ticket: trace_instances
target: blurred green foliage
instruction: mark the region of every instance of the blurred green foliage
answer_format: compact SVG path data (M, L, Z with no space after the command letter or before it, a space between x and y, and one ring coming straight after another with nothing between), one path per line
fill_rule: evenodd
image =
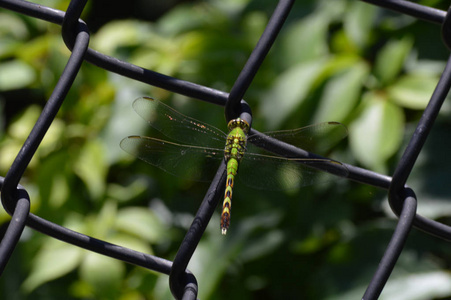
M349 139L339 144L330 155L336 159L389 175L394 169L443 69L448 52L440 41L440 27L354 0L297 1L281 34L245 96L254 111L254 127L260 130L289 129L325 121L340 121L349 128ZM153 96L189 115L223 129L225 125L222 109L112 74L85 63L67 98L21 182L30 193L33 213L87 235L172 260L208 185L170 176L120 151L119 141L129 134L145 134L148 126L132 111L131 102L139 96ZM219 209L207 230L189 266L198 279L201 299L360 299L377 266L396 223L386 203L385 191L340 179L328 184L308 187L296 192L277 193L252 190L237 185L231 229L225 238L219 234ZM169 75L228 92L267 23L276 1L241 0L171 1L173 7L154 20L137 19L137 15L126 15L103 24L98 24L96 4L84 12L84 19L97 20L90 47L106 54ZM171 299L167 276L148 271L59 242L27 228L0 282L0 299ZM62 42L60 27L0 9L0 175L4 176L39 115L59 77L70 54ZM443 242L413 230L405 250L380 299L451 299L450 255ZM451 164L449 156L450 107L447 103L409 181L420 199L419 214L446 222L451 216L447 179ZM447 10L448 1L424 0L419 3ZM41 4L64 10L70 1L52 0ZM5 227L10 217L0 210L0 223ZM144 2L132 2L137 12ZM122 7L124 3L111 2L107 5ZM166 1L153 1L157 7ZM153 8L147 4L141 10Z

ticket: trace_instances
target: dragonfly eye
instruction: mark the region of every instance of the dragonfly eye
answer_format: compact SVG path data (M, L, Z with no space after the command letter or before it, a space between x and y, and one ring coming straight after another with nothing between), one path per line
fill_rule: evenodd
M231 120L228 124L228 129L229 131L233 130L233 129L238 127L242 129L246 134L249 132L250 127L248 123L244 120L240 118L239 118Z

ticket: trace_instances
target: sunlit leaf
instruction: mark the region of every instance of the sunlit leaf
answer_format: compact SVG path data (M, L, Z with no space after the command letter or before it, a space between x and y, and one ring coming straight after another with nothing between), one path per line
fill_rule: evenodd
M12 37L16 39L22 40L28 37L29 31L23 19L22 19L17 15L3 12L0 15L0 31L2 34L2 38L8 36Z
M161 222L154 213L146 208L132 207L121 209L118 213L116 221L116 226L123 231L141 238L149 242L157 242L163 233L163 230Z
M327 53L328 49L327 44L327 31L328 21L320 17L323 15L312 15L311 17L303 19L292 25L288 29L286 33L284 33L282 41L282 52L283 62L287 64L287 66L291 66L295 64L303 63L324 57Z
M1 156L0 154L0 170L2 170L5 175L8 169L9 169L20 150L22 146L22 142L18 141L15 141L11 139L4 139L2 144L0 144L0 150L2 154Z
M67 62L70 52L64 45L61 38L51 35L43 35L27 42L26 47L20 47L15 51L18 58L39 70L40 78L42 83L47 84L48 77L54 76L62 70Z
M106 201L94 219L90 219L92 220L92 235L104 239L108 239L110 235L114 232L113 230L116 218L117 218L117 203L113 201Z
M451 275L449 272L441 271L434 271L432 272L421 272L413 274L407 274L404 276L390 280L386 287L384 289L379 299L384 300L393 299L395 298L401 300L412 300L435 299L451 295Z
M54 240L46 246L42 248L34 259L32 269L30 273L23 284L23 288L28 292L29 292L46 282L60 277L74 270L78 265L82 256L83 250L72 245L59 242Z
M24 21L17 16L12 14L0 13L0 32L1 36L0 43L0 57L7 57L15 53L13 52L22 45L21 41L27 38L29 34L27 27Z
M393 40L388 42L381 50L378 54L375 64L375 68L374 73L377 78L382 86L384 86L395 79L400 73L404 64L405 60L407 56L410 52L413 45L413 41L411 37L406 37L400 40Z
M410 74L401 78L388 88L387 91L390 98L391 99L400 106L412 109L424 109L428 103L437 84L438 80L435 76L426 76Z
M0 91L4 91L22 88L26 87L35 81L36 77L35 70L27 64L21 61L17 60L14 60L0 63Z
M119 202L126 202L131 200L144 193L149 187L149 183L142 178L138 178L127 186L120 185L116 184L109 184L107 188L107 193L108 197L116 200Z
M100 197L105 190L105 179L107 168L105 160L104 147L96 139L87 141L79 155L78 159L74 166L74 170L77 175L82 179L94 199Z
M325 62L321 60L318 60L313 62L299 65L292 68L285 72L276 80L274 85L264 97L261 107L261 112L267 121L268 129L272 129L278 126L296 109L301 105L311 88L317 75L321 72Z
M349 37L357 46L362 48L367 45L371 38L371 34L374 26L375 20L377 16L378 10L377 6L371 4L365 3L359 1L355 1L351 3L349 10L347 10L346 17L344 20L344 25L345 31Z
M25 140L31 131L40 114L41 110L37 105L32 105L27 107L23 114L9 127L8 134L13 137L17 139Z
M385 171L384 165L387 159L391 157L398 149L402 141L404 125L404 116L402 110L397 106L387 100L387 99L374 94L370 94L365 97L364 107L359 117L350 126L349 136L351 149L356 158L364 165L377 171Z
M451 276L448 272L440 271L434 271L430 272L416 273L407 274L390 279L378 299L385 300L393 299L406 300L438 299L447 296L451 294ZM353 288L343 293L339 293L334 296L328 297L325 299L333 300L360 299L363 295L367 286L363 284Z
M317 123L327 121L335 121L342 122L349 114L355 106L360 96L363 84L369 71L368 66L363 62L353 66L348 70L333 77L327 84L315 116L312 122Z
M157 27L166 35L172 36L184 32L198 28L207 23L212 15L206 14L206 11L197 7L188 5L181 5L176 7L163 16L159 21Z
M94 49L108 55L114 55L117 50L121 47L130 47L142 41L143 35L151 29L148 24L132 20L112 21L100 29L93 38L92 43Z
M124 263L118 260L111 258L92 252L88 252L85 256L80 268L80 275L81 279L89 283L97 296L98 297L107 299L117 294L121 289L121 283L125 274L125 268Z
M69 158L68 154L65 152L59 152L53 154L43 161L37 171L39 175L38 180L40 196L43 201L51 206L51 207L56 208L60 207L67 201L70 194L70 184L71 174L69 168L64 167Z

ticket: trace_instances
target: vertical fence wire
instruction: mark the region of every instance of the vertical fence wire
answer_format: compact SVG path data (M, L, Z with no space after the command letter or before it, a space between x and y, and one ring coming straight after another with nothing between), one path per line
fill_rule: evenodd
M62 104L84 60L106 70L183 95L226 107L226 115L228 119L243 114L251 119L251 109L244 103L242 98L279 33L293 5L294 0L281 0L275 6L274 13L257 45L229 93L210 88L145 69L103 54L88 48L89 36L86 24L79 19L87 0L72 0L66 12L24 1L10 0L0 0L0 6L13 11L61 25L63 39L72 53L54 90L29 136L5 177L0 178L2 203L5 209L13 218L0 244L0 273L3 271L26 225L52 237L95 252L162 273L170 275L169 284L174 297L178 299L197 299L198 284L195 276L187 270L188 264L222 195L225 178L225 164L222 163L181 245L173 262L161 258L124 248L65 228L30 213L30 199L24 187L17 185ZM416 214L417 200L413 190L405 184L451 85L451 64L448 62L440 81L392 178L367 170L350 165L345 165L350 173L346 176L351 180L381 188L387 190L393 211L399 216L398 224L395 230L378 267L362 299L377 299L388 279L404 246L412 225L430 234L449 240L451 235L450 227ZM445 44L448 37L448 16L446 12L406 1L390 0L361 0L424 20L443 25ZM282 155L291 149L276 144ZM299 150L296 154L305 158L309 153Z

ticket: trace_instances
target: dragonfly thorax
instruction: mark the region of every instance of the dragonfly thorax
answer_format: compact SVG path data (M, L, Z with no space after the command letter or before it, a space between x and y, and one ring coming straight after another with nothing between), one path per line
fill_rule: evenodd
M249 128L249 124L245 121L239 118L230 121L228 125L229 131L226 142L225 151L225 158L227 162L232 158L236 159L239 162L244 155L246 149L247 135Z

